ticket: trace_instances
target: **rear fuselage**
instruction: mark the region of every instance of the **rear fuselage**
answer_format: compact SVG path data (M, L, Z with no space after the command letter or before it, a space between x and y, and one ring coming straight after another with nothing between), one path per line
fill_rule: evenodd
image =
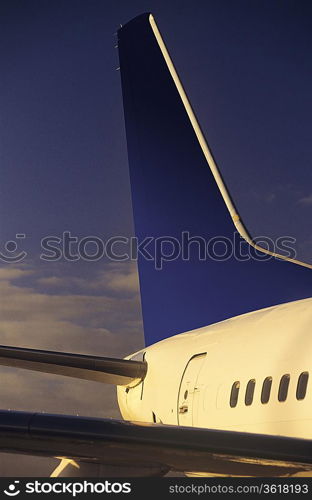
M280 305L239 316L213 325L168 338L137 353L134 358L144 357L148 364L146 379L135 387L118 387L118 400L122 416L128 420L231 430L311 438L312 404L312 387L308 380L312 354L312 298Z

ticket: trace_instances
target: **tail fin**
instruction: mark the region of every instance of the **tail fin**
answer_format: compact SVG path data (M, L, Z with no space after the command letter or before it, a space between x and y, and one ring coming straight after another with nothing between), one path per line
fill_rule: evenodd
M185 93L152 15L144 14L131 21L118 31L118 40L134 218L136 235L141 243L147 238L154 238L144 245L138 260L145 338L147 345L167 337L253 310L310 296L312 289L312 272L305 267L277 259L264 250L254 244L239 216L231 199ZM239 258L241 242L235 233L235 227L249 244L249 259ZM219 258L224 251L226 256Z

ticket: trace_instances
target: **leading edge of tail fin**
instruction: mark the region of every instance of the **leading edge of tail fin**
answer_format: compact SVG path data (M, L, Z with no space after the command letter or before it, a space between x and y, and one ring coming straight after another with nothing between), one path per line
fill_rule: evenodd
M128 152L135 230L141 248L138 257L138 263L145 337L147 345L167 337L250 311L311 296L312 280L311 266L265 250L254 243L237 212L196 118L153 17L149 12L135 18L118 31L118 41ZM246 242L244 252L241 239L235 231L235 227Z

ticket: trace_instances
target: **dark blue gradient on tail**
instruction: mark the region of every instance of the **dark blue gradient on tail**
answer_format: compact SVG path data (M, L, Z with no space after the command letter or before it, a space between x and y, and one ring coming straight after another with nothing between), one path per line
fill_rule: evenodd
M187 231L193 236L201 236L207 241L216 236L228 238L233 241L234 225L200 147L184 107L150 25L148 14L143 14L119 29L119 50L134 217L136 234L140 241L149 236L156 237L169 236L181 240L182 231ZM254 249L249 248L252 259L240 261L233 257L226 260L199 260L197 244L193 244L190 259L184 260L180 257L164 264L161 270L155 268L155 262L139 256L139 273L146 345L179 333L207 325L240 314L289 301L310 297L312 289L312 270L280 259L260 260L268 256L257 256ZM239 240L235 238L235 255L239 254Z

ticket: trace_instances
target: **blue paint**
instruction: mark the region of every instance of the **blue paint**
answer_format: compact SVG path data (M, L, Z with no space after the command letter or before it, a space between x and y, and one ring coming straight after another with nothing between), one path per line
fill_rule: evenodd
M239 253L239 240L232 237L235 229L227 209L202 152L181 100L166 65L149 23L148 14L142 14L118 31L120 61L134 217L136 235L141 242L146 237L170 236L181 240L182 231L188 231L191 236L201 236L207 241L214 237L225 237L231 239L235 248L235 255ZM312 273L310 269L277 259L261 260L268 257L264 254L260 255L260 259L238 260L232 257L225 261L208 260L199 261L196 245L192 245L191 258L187 262L181 258L166 263L161 270L155 269L155 262L139 257L139 272L145 337L146 345L179 333L203 326L254 310L311 296L312 284ZM255 249L248 248L252 257L256 257Z

